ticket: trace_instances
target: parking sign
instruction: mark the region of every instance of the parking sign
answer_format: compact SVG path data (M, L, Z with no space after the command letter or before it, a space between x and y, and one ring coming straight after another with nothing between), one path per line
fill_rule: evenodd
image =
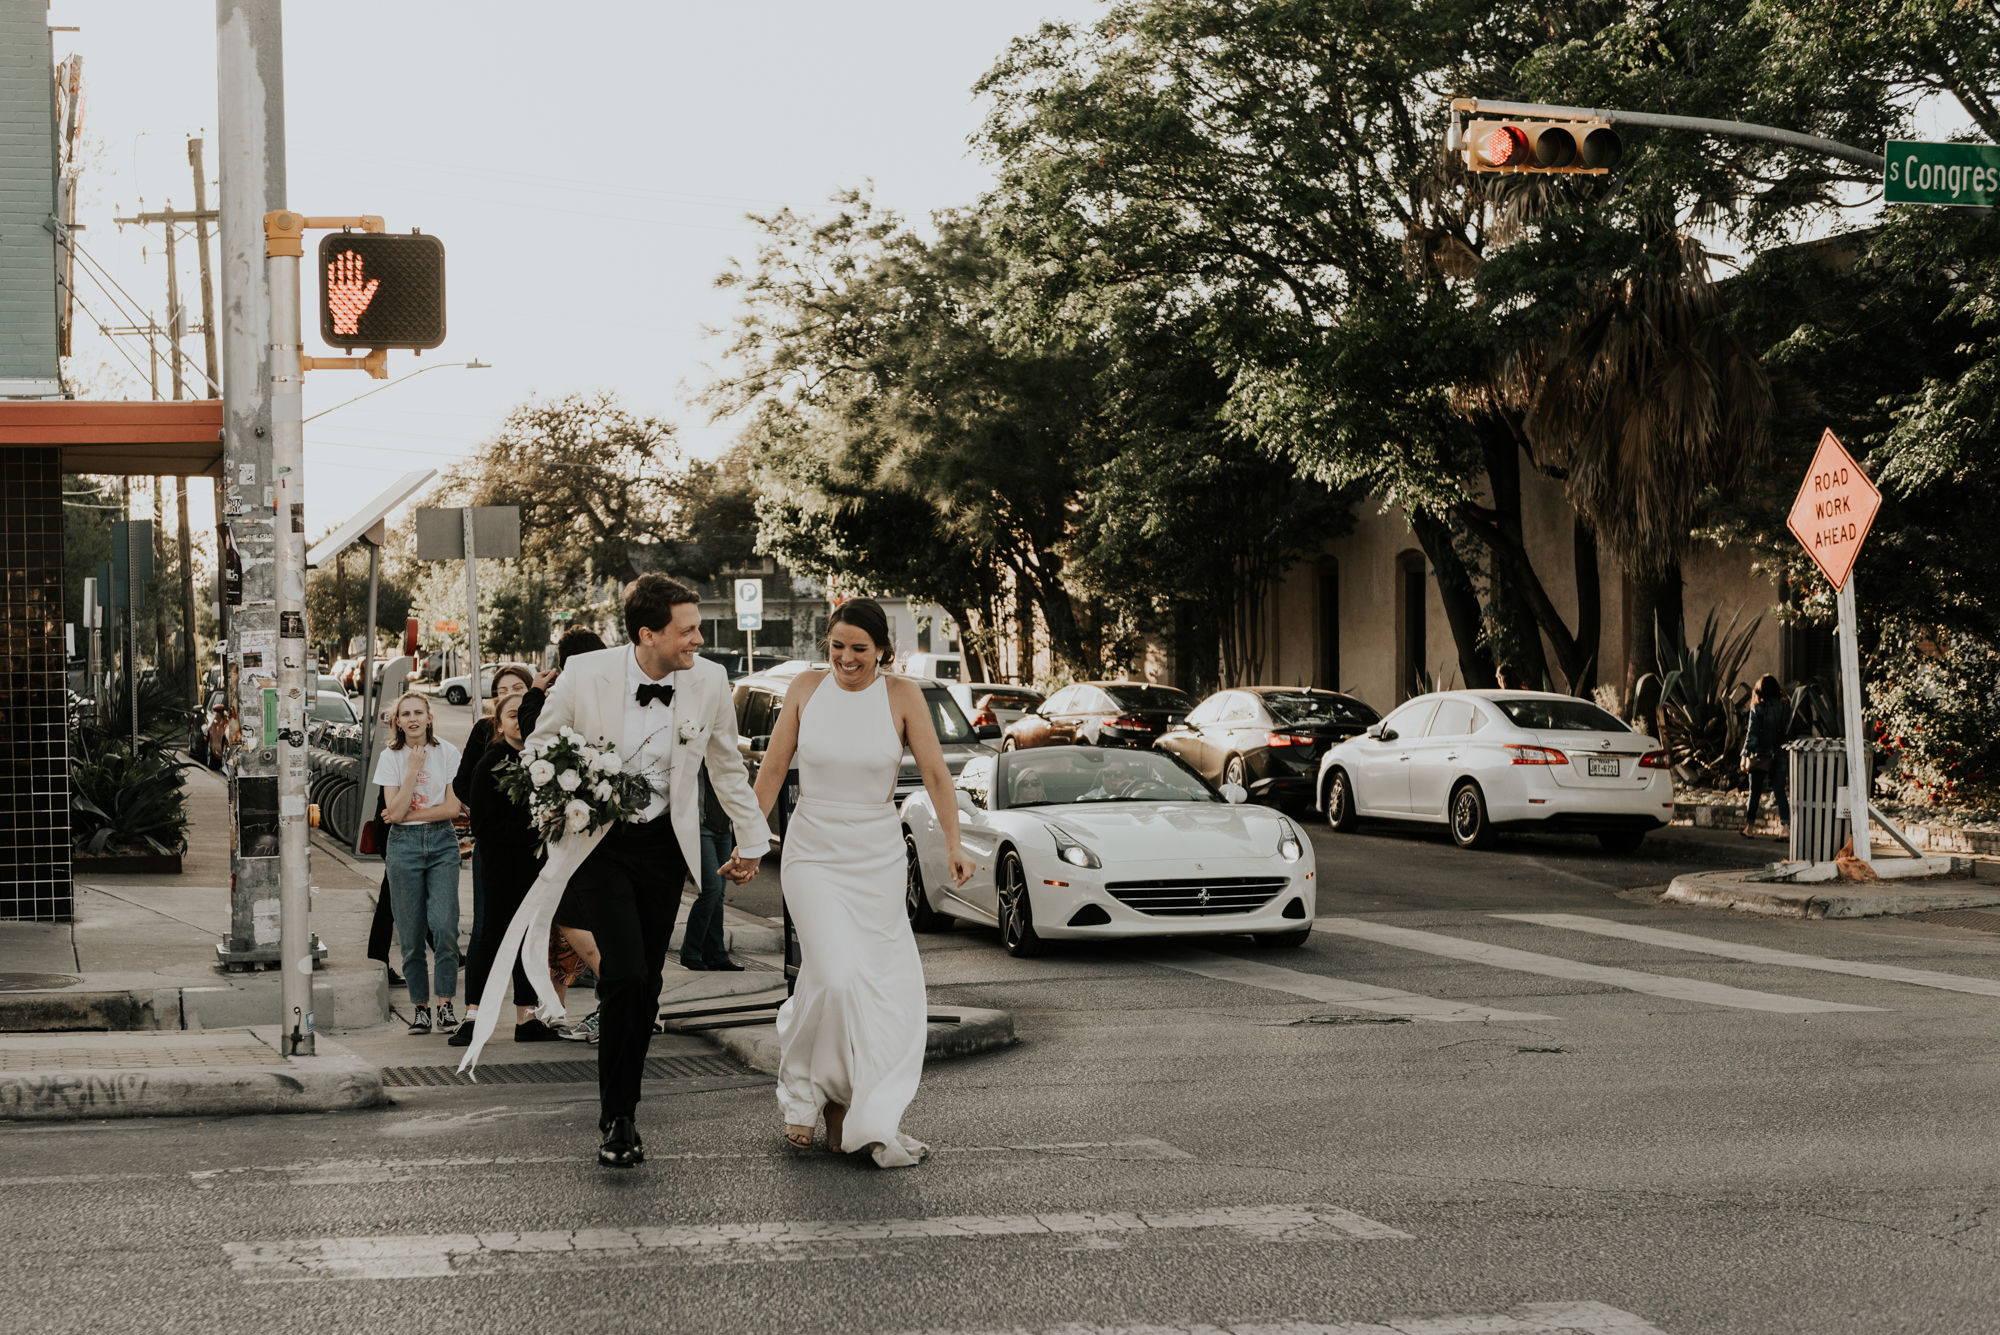
M735 591L734 600L738 629L747 630L761 629L763 602L763 584L760 578L745 578L734 581Z

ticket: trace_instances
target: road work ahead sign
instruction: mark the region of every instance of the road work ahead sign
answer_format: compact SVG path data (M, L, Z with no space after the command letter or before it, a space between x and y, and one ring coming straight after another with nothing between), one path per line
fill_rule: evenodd
M1881 502L1881 494L1829 429L1823 436L1807 476L1789 515L1788 525L1836 591L1843 589Z
M1991 206L2000 200L2000 147L1967 143L1937 143L1890 140L1887 145L1884 202L1971 206Z

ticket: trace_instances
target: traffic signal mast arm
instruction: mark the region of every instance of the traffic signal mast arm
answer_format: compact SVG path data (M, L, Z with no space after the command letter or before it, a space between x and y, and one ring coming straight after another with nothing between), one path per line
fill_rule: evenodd
M384 218L373 215L342 217L309 217L288 211L277 211L265 215L266 256L287 256L302 258L302 243L304 230L357 229L366 233L385 233ZM375 349L361 357L324 358L300 355L301 371L356 368L377 379L387 379L387 349Z
M1475 146L1464 141L1460 131L1459 114L1468 113L1551 120L1690 130L1721 136L1765 140L1839 159L1880 172L1886 167L1885 157L1828 139L1779 128L1734 121L1615 110L1462 98L1452 101L1453 115L1448 150L1475 153ZM1475 170L1507 170L1506 166L1479 165L1469 161Z

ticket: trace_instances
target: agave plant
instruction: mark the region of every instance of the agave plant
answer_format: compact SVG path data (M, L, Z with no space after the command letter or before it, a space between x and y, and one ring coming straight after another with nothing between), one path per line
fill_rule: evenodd
M1705 618L1701 640L1689 646L1683 624L1656 624L1659 682L1658 727L1678 776L1686 782L1713 784L1734 774L1742 740L1750 688L1737 680L1762 618L1738 629L1738 613L1725 628L1720 626L1714 609Z
M162 746L142 744L136 753L127 742L101 742L81 733L72 738L71 773L71 821L73 846L81 853L100 856L115 847L148 848L165 856L185 851L188 822L181 773L193 763L175 759Z

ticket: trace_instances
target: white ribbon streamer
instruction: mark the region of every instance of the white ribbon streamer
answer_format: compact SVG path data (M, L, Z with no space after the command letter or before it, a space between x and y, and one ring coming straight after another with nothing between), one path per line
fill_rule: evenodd
M565 1018L566 1011L555 990L547 962L553 915L572 876L610 831L613 824L608 823L592 834L570 832L549 847L545 865L506 929L479 1002L474 1035L457 1071L472 1073L483 1046L497 1029L514 963L519 960L537 998L535 1017L552 1026ZM532 963L527 956L530 948L537 952Z

